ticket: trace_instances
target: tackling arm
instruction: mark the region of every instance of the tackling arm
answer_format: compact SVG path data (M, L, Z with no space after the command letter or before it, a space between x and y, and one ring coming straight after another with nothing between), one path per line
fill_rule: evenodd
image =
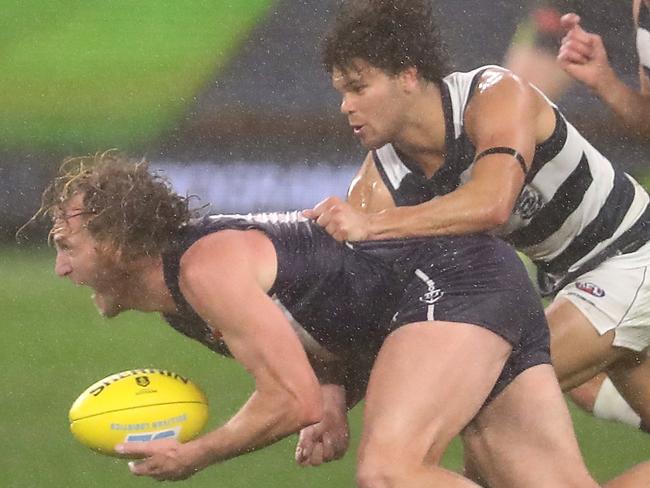
M491 231L508 221L523 184L525 176L517 159L510 154L495 153L482 158L475 163L469 180L452 192L415 206L391 208L369 215L368 237L372 239L410 237L415 236L461 234ZM468 106L465 117L465 126L478 154L490 148L500 146L513 148L523 156L525 163L529 166L533 158L537 127L537 108L535 96L531 87L506 71L490 70L485 73L476 93Z
M483 157L475 163L469 180L454 191L418 205L396 207L369 154L351 186L347 203L335 197L328 198L304 213L308 217L312 218L337 240L348 241L475 233L492 231L507 222L523 185L525 176L520 162L510 154L494 153ZM500 146L514 149L523 157L525 166L530 167L539 131L542 140L551 134L555 124L555 118L549 104L545 114L540 113L540 95L529 85L505 70L490 69L486 71L476 93L466 111L465 126L478 154L488 149Z

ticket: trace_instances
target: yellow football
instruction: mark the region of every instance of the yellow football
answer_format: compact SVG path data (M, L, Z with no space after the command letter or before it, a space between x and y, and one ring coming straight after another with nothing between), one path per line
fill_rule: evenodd
M75 400L69 412L70 427L73 434L81 443L100 453L112 456L120 457L114 450L116 445L123 442L152 440L170 438L185 442L197 436L206 424L208 416L208 403L205 395L198 386L185 377L166 370L151 368L124 371L111 375L91 385Z

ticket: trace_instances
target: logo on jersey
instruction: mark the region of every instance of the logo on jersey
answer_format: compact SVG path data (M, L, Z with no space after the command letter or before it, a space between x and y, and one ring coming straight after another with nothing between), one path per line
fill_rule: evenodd
M441 289L437 288L435 282L431 279L423 272L418 269L414 272L426 285L428 289L419 299L420 301L425 303L431 305L437 302L444 294L444 293Z
M597 285L587 282L576 282L576 287L580 290L591 295L599 298L605 296L605 291Z
M544 205L542 195L536 190L527 185L524 186L515 206L514 212L527 220L532 218L542 207Z

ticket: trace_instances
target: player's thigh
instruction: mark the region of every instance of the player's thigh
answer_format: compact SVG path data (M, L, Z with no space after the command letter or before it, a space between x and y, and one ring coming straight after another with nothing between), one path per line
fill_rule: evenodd
M619 361L608 370L610 378L618 391L632 408L641 418L643 427L646 429L650 426L650 360L646 351L637 355L633 358L628 358L623 361Z
M567 407L550 365L539 365L528 369L519 375L504 391L485 407L463 433L463 441L481 477L489 486L520 488L556 488L560 486L575 486L588 487L597 486L588 473L583 461L575 436Z
M511 346L497 334L475 325L445 322L421 322L403 326L392 333L383 344L372 371L366 397L363 429L360 448L360 461L376 460L385 456L402 459L405 463L422 462L426 458L437 462L448 443L477 413L492 389L511 351Z
M636 251L616 256L606 261L593 270L584 274L561 290L553 303L546 309L551 333L551 350L554 364L563 389L577 386L622 358L628 357L647 348L650 344L650 274L647 267L650 263L650 243Z
M591 321L572 301L560 297L547 307L546 314L549 326L551 339L551 357L558 379L563 390L567 391L587 381L627 354L625 349L613 346L613 342L615 334L614 330L610 330L601 335L594 327Z

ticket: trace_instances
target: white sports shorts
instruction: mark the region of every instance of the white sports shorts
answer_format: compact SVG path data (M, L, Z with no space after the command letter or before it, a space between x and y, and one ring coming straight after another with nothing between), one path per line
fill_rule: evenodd
M590 321L594 327L601 335L613 329L616 331L613 345L640 352L646 349L650 344L650 242L634 252L616 256L604 262L593 270L582 275L559 292L556 298L564 298L570 300Z

